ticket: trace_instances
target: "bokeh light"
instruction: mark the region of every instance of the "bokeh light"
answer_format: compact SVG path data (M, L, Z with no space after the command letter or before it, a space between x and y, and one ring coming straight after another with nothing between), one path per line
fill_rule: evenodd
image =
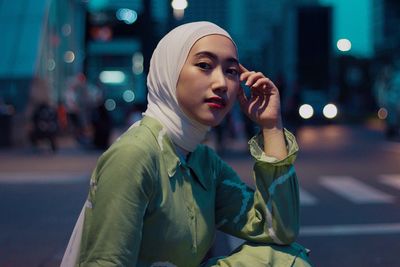
M382 107L382 108L379 109L377 113L378 118L382 120L385 120L387 118L388 114L388 113L387 109Z
M111 111L115 110L116 106L116 104L115 100L111 99L107 99L105 102L104 107L105 105L106 110Z
M56 65L56 63L54 59L53 58L49 58L47 62L47 67L48 71L53 71L55 69Z
M127 103L134 101L135 97L135 95L133 91L131 90L127 90L123 92L123 96L122 96L125 102L129 102Z
M125 74L121 71L102 71L99 76L99 78L102 83L109 84L120 84L124 82L125 80Z
M308 119L312 117L314 113L314 111L311 105L307 104L304 104L300 106L299 111L299 115L304 119Z
M71 25L67 23L66 25L65 23L62 27L62 32L64 36L69 36L71 34L72 30Z
M136 21L138 16L136 11L134 10L129 9L125 8L122 8L117 10L116 15L117 19L126 23L127 24L132 24Z
M136 52L132 57L132 72L137 75L139 75L143 73L144 65L143 67L144 59L143 54L139 52Z
M75 56L74 52L70 51L66 51L64 54L64 60L66 63L70 63L74 62L75 58Z
M338 113L338 109L337 108L334 104L331 103L326 105L325 106L323 109L323 114L326 118L331 119L335 118L336 117Z
M352 45L350 40L346 39L339 39L337 42L337 46L338 50L343 51L341 52L346 52L351 50Z
M188 4L189 3L185 0L173 0L171 3L172 8L175 10L183 10L187 8Z

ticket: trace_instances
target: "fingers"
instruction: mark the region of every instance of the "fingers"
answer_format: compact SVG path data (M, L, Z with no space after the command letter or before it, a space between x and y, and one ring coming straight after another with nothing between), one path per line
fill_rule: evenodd
M261 87L261 89L264 89L271 88L271 89L275 87L274 83L268 78L266 77L264 77L259 79L251 86L255 88Z
M243 65L239 64L240 69L241 73L240 77L240 81L246 81L245 85L251 88L251 96L257 96L264 97L271 94L277 94L278 90L272 81L268 78L261 72L250 71L246 69Z
M242 74L241 78L243 78L243 82L245 79L246 81L245 85L253 89L251 90L264 90L270 88L274 86L272 82L269 78L265 77L263 73L259 72L248 72Z
M246 69L243 65L239 64L239 66L241 73L240 77L240 81L246 81L245 85L254 89L256 89L255 88L263 90L262 89L272 88L275 86L272 81L268 78L261 72L250 71Z
M239 64L239 70L241 75L240 76L240 81L242 81L247 80L250 75L256 72L252 71L250 71L245 68L242 64Z
M246 69L243 65L239 63L239 67L240 73L248 72L250 71Z
M237 96L237 98L240 105L241 110L251 119L253 119L251 115L256 113L257 107L261 105L260 102L259 98L255 99L252 96L250 100L248 99L242 87L240 87Z
M257 80L261 78L265 78L264 74L260 72L250 71L247 69L241 64L239 64L239 69L241 74L240 77L240 81L245 81L246 79L246 86L247 86L251 87Z
M251 87L256 87L256 83L261 84L259 83L270 81L262 74L264 73L258 72L250 72L250 75L248 76L245 85Z

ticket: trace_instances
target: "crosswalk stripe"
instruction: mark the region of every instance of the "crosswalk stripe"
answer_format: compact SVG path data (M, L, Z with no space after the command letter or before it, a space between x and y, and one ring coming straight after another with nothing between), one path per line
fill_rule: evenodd
M320 180L320 184L326 188L330 190L352 202L359 204L389 203L394 202L394 197L367 185L351 177L347 176L323 176Z
M380 175L381 179L381 182L385 184L393 187L400 190L400 175L396 174L386 174L384 175Z
M90 177L90 174L86 172L67 172L69 173L61 172L40 172L36 173L28 172L0 172L0 184L22 184L26 183L41 184L48 184L69 183L73 183L86 180L88 181L88 177Z
M400 223L379 223L377 224L359 224L337 225L329 225L301 226L299 235L300 237L319 236L332 236L365 235L370 235L393 234L400 234ZM231 250L236 248L240 246L244 241L244 240L227 234L227 239L229 246Z
M309 193L303 189L301 188L299 188L300 198L300 205L303 206L312 206L317 204L317 199Z
M351 235L360 235L383 234L400 234L400 223L383 223L381 224L365 224L343 225L333 225L311 226L302 226L300 229L300 236L328 236Z

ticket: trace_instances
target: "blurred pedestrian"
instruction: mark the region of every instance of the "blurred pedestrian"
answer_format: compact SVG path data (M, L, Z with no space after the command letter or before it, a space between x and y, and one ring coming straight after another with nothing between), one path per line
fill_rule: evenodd
M104 105L104 102L100 102L93 110L92 116L93 136L93 142L94 148L102 150L106 150L109 146L110 139L112 130L112 122L111 117L108 112Z
M64 133L67 130L68 126L68 117L67 113L66 108L63 102L60 100L59 102L58 100L57 110L57 114L58 122L60 133Z
M385 119L386 124L385 127L385 134L388 139L394 139L399 136L400 126L400 68L395 68L391 65L386 65L378 75L375 81L374 87L375 95L378 104L380 108L385 108L387 112L387 116Z
M75 82L71 82L68 86L65 92L65 106L67 114L68 120L68 124L74 136L77 140L82 139L83 133L83 124L81 116L81 108L79 92L79 86Z
M36 107L33 112L32 123L33 121L33 128L30 133L30 138L32 145L36 147L40 141L44 141L49 143L51 148L54 153L57 149L57 143L56 138L58 130L58 124L57 113L56 109L49 104L45 102L43 102Z
M152 56L148 78L148 105L143 119L134 125L115 142L101 157L92 175L89 196L78 220L61 266L194 266L309 266L305 248L294 242L299 230L299 206L297 178L292 164L298 151L294 136L282 128L280 110L279 92L272 82L261 73L248 70L239 64L236 46L227 32L216 25L208 22L196 22L182 25L173 30L160 41ZM254 171L256 190L249 188L227 164L212 149L200 144L211 127L219 124L232 107L237 97L244 113L259 125L261 132L250 141L250 149L255 161ZM213 258L201 263L213 243L215 232L218 229L247 241L228 257ZM239 81L244 81L252 90L252 95L246 98Z

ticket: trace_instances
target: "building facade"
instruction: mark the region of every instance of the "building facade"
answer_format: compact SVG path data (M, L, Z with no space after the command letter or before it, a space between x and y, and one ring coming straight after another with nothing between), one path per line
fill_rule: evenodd
M2 1L0 5L0 28L3 36L0 48L5 57L0 63L0 122L2 145L7 146L26 143L27 137L27 130L29 126L32 107L43 101L55 104L58 100L64 85L68 78L81 70L82 62L84 57L83 40L83 30L81 26L84 20L85 0L69 0L65 1L49 0L21 0L19 1ZM2 112L2 104L7 107L7 113Z

